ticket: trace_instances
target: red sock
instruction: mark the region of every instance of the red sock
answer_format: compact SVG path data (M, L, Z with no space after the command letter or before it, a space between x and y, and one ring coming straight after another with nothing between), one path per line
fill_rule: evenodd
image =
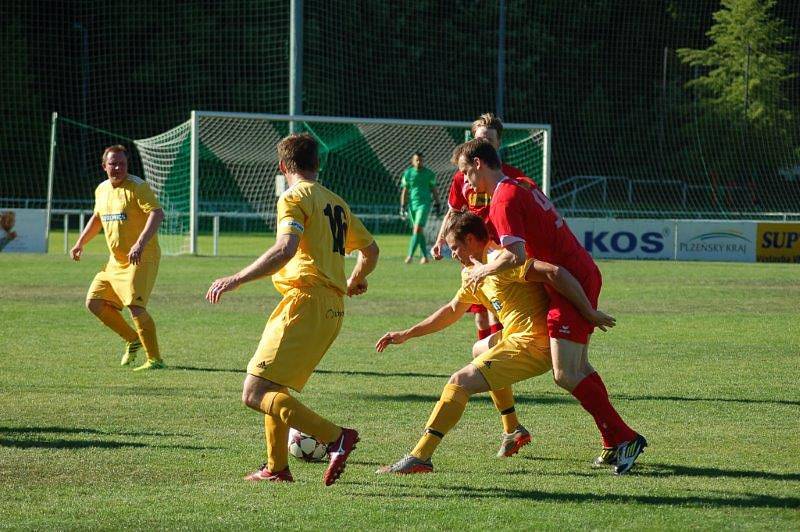
M477 333L478 340L481 340L491 335L491 329L479 329L478 328Z
M490 334L493 334L502 330L503 330L503 326L501 323L491 324L489 331L490 329Z
M588 376L581 381L572 393L580 402L584 409L592 415L601 433L604 446L612 447L635 438L636 434L621 418L609 401L604 385L599 385L596 381L600 377L595 373L596 377Z
M608 397L608 393L604 383L602 379L596 371L591 374L587 377L592 379L602 390L606 397Z

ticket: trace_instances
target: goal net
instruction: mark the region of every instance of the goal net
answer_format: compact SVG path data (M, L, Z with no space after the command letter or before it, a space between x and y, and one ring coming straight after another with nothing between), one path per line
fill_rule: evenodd
M372 232L404 232L407 224L399 216L400 178L414 152L422 152L425 165L436 174L439 197L444 206L454 168L449 161L453 148L464 140L471 122L420 121L200 112L193 112L192 119L160 135L135 141L144 175L163 203L166 215L161 238L164 253L197 253L197 234L211 230L213 219L217 219L223 231L272 231L275 226L275 203L285 185L280 175L275 145L292 130L309 132L318 140L321 148L320 182L345 199ZM501 154L504 161L520 168L541 184L548 181L549 126L540 124L520 124L506 123Z

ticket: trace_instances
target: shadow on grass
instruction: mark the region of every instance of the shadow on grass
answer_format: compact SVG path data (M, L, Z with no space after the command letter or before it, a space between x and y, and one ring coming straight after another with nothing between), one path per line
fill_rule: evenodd
M381 402L418 402L435 403L440 400L440 395L410 394L400 394L396 395L380 394L360 394L359 397L365 400L371 400ZM554 395L537 395L533 396L529 395L519 395L515 397L515 404L528 404L533 405L578 403L575 399L567 395L562 396ZM470 397L470 404L475 403L486 403L493 404L488 394L480 394Z
M779 473L751 470L725 469L702 467L695 467L680 465L657 463L637 464L637 471L644 474L649 477L665 477L682 476L716 478L749 478L763 480L794 481L800 481L800 473L793 472L787 473Z
M447 379L451 374L437 374L413 372L384 372L348 370L332 370L318 369L313 372L316 374L331 375L354 376L394 377L414 377L437 378ZM170 366L170 369L178 370L209 372L235 373L244 375L247 372L245 368L236 369L188 366Z
M89 448L112 449L131 447L138 448L195 450L209 450L222 449L218 447L173 444L155 444L114 440L98 438L76 439L52 439L40 436L44 434L87 434L117 436L189 436L157 432L107 432L94 429L47 426L45 427L0 427L0 447L7 447L23 449L80 449Z
M650 395L640 395L612 394L612 400L618 399L632 401L664 401L687 402L714 402L729 403L752 404L768 404L779 405L800 406L800 401L796 400L770 399L737 398L707 397L664 396Z
M426 498L456 499L465 498L494 500L499 499L520 499L538 501L568 503L596 503L637 504L659 506L689 506L721 508L725 507L742 508L800 508L800 497L780 497L756 493L750 493L728 497L694 496L627 495L621 494L569 493L494 487L488 488L458 486L451 487L433 486L426 487L423 496L419 492L419 486L406 485L407 492L398 492L396 488L404 485L391 481L396 477L387 477L387 486L394 488L387 494L363 492L358 496L396 498L401 497L418 498L422 496ZM374 489L374 484L368 485Z
M137 431L108 431L90 428L48 426L36 427L6 427L0 426L0 436L14 434L39 434L43 433L60 434L94 434L124 436L132 436L136 437L143 436L156 436L169 437L173 436L186 437L190 437L194 435L183 433L174 433L158 431L153 432Z

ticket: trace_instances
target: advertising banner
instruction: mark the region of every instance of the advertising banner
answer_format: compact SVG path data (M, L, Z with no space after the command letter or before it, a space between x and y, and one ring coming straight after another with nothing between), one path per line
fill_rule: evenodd
M677 260L752 262L756 261L756 224L750 221L677 221L677 243L676 256Z
M800 264L800 223L775 223L766 222L757 224L757 242L756 257L759 262L788 262Z
M579 218L571 218L566 221L578 240L594 258L649 259L674 259L674 221L670 220L603 219Z
M42 209L0 209L0 252L4 253L15 252L46 253L47 249L45 238L46 226L46 211Z

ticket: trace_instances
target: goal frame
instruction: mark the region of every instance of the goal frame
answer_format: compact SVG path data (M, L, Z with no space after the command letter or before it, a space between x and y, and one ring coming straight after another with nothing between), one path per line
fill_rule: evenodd
M190 162L189 175L190 185L189 232L189 254L196 255L198 250L197 243L199 206L199 135L200 117L219 118L231 118L287 122L292 126L295 122L351 124L372 124L406 126L427 126L471 129L472 121L450 121L351 117L292 114L277 114L230 112L192 110L190 121ZM552 128L550 124L504 122L503 127L510 130L542 130L542 189L545 194L549 195L551 184L551 168Z

